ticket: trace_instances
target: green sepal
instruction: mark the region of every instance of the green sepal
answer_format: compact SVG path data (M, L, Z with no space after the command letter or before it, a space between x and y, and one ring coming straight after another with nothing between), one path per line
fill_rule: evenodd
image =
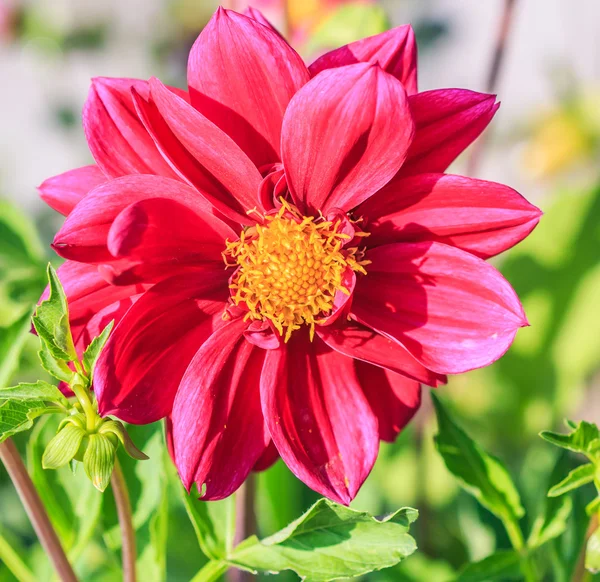
M82 428L74 424L69 423L50 441L46 448L42 458L42 465L44 469L57 469L71 462L75 457L86 434Z
M102 434L91 434L89 437L89 442L83 458L84 469L92 483L99 491L104 492L110 481L115 462L116 448L108 437Z
M573 470L561 481L552 487L548 492L548 497L556 497L585 485L593 481L595 472L595 466L589 462L588 464L582 465Z
M132 458L138 460L147 460L150 458L136 447L124 426L120 421L110 420L102 423L98 431L100 434L109 435L115 435L121 443L127 454Z
M99 335L93 339L84 352L82 362L84 370L90 379L93 377L93 373L96 362L102 350L108 339L114 324L114 320L109 323Z
M21 383L16 386L0 389L0 400L39 401L57 403L64 406L68 406L68 401L56 386L43 381L38 381L34 383Z

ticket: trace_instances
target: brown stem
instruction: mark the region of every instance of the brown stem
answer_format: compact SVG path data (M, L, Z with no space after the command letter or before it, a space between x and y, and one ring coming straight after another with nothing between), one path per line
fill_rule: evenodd
M9 439L0 444L0 457L12 481L37 535L46 553L52 562L57 574L62 582L77 582L77 578L66 556L59 539L50 521L44 506L39 496L14 443Z
M255 508L256 476L251 472L246 481L235 494L236 512L236 516L234 546L256 532L256 525L257 527ZM233 569L228 572L227 576L228 582L247 582L253 580L254 576L247 572Z
M499 28L496 38L494 51L487 77L485 89L487 93L494 93L496 88L504 60L508 40L512 26L515 9L516 0L505 0ZM486 138L484 133L474 144L471 155L468 162L467 175L472 176L476 175Z
M598 514L594 513L590 520L590 522L584 538L582 548L580 553L578 559L572 579L572 582L584 582L592 577L585 567L585 559L588 540L597 528L599 523Z
M112 487L115 500L122 538L122 558L123 578L124 582L136 582L136 544L135 533L133 525L131 504L128 491L122 470L117 458L115 464L111 480Z

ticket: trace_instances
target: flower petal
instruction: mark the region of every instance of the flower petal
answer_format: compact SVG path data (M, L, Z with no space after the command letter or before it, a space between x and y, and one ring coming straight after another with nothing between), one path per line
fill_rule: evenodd
M409 97L410 108L416 125L416 132L406 160L401 170L402 175L432 172L444 172L448 167L482 132L488 125L498 108L495 95L484 94L462 89L441 89L419 93Z
M267 18L262 12L252 6L248 6L243 12L242 14L248 17L265 26L280 36L282 36L276 28Z
M392 443L401 431L414 416L421 404L421 384L402 375L359 361L355 361L356 372L362 387L374 413L378 419L379 433L381 439Z
M279 34L252 19L232 11L219 8L198 38L191 50L188 65L188 80L192 105L232 137L258 167L265 164L279 161L281 126L284 113L291 98L301 86L309 80L309 73L302 59Z
M242 483L265 451L270 440L260 408L260 379L265 351L245 341L242 332L246 324L241 317L228 322L207 339L195 356L185 374L175 400L172 417L175 463L185 487L189 490L193 482L197 483L205 500L223 499L234 492Z
M350 210L380 189L396 174L403 162L413 134L413 123L407 104L405 90L400 82L375 65L361 63L324 71L302 88L292 100L285 115L282 133L282 156L289 188L296 203L312 212L321 211L325 213L334 208L344 211Z
M446 174L420 174L406 178L395 179L357 209L356 214L365 217L370 235L366 242L371 247L394 242L438 241L466 250L483 258L488 258L506 250L525 238L539 222L541 211L512 189L497 183Z
M437 386L447 381L445 376L434 373L421 364L399 343L357 322L344 322L343 324L326 327L320 326L316 328L317 335L331 348L346 356L380 366L431 386Z
M157 176L143 175L132 175L110 181L96 188L84 198L67 218L55 238L52 246L60 256L77 261L94 263L109 262L115 259L108 250L107 239L111 225L117 216L129 205L146 199L159 198L174 200L200 216L214 213L213 207L201 197L196 190L179 181Z
M249 224L255 223L247 216L246 211L259 205L258 190L262 177L255 165L229 136L185 101L171 92L155 78L150 80L151 94L147 100L134 90L134 98L140 117L161 152L181 177L195 187L223 213L237 221Z
M96 367L94 386L102 416L113 414L125 422L143 424L157 421L170 413L175 395L184 373L195 353L202 344L222 322L222 316L228 296L226 275L222 270L209 273L200 271L193 276L189 273L171 278L157 284L144 294L131 308L113 331Z
M401 342L416 359L429 369L442 374L460 373L491 364L505 353L514 339L517 329L528 324L518 298L509 284L495 268L471 254L437 242L429 243L393 243L367 251L366 257L373 262L368 267L368 275L359 279L356 286L352 312L358 321Z
M253 471L260 472L265 470L269 468L280 458L279 453L273 442L271 440L261 456L257 461L253 467Z
M90 150L98 165L108 177L117 177L130 174L157 174L175 178L174 173L160 154L136 113L132 98L131 89L135 88L139 93L148 94L148 83L142 80L119 78L94 78L83 112L83 125Z
M308 67L312 77L324 70L361 62L366 63L376 64L402 82L409 96L417 92L417 47L414 32L410 25L403 25L373 36L356 41L324 54Z
M377 420L370 407L357 378L352 360L327 347L317 336L312 343L305 332L295 332L288 343L280 349L267 351L261 384L262 409L272 438L281 456L292 472L314 490L340 503L347 504L353 499L372 468L377 455L379 442Z
M90 165L78 168L47 179L38 188L41 198L53 209L66 216L70 213L78 202L91 190L97 186L107 181L107 178L97 165Z

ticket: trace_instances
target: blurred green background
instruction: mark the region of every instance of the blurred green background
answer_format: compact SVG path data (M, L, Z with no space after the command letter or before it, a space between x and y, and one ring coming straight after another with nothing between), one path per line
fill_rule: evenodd
M477 177L509 183L546 212L532 237L495 261L523 301L532 327L521 330L509 354L490 368L454 378L438 391L447 397L465 429L485 447L506 462L521 490L529 515L535 515L549 487L578 462L540 441L538 431L559 427L565 417L600 422L600 83L599 4L593 0L518 0L497 91L503 106L487 133ZM187 51L216 6L204 0L147 0L93 2L89 0L0 0L0 128L0 350L11 348L7 328L32 307L44 286L44 265L52 256L47 245L62 219L38 201L35 186L49 176L89 161L79 115L91 76L161 77L165 82L184 87ZM459 489L432 446L435 423L428 395L418 416L394 445L383 444L377 465L352 506L379 514L409 504L421 512L414 532L420 551L396 569L367 576L370 581L447 581L466 562L479 559L509 544L499 522ZM308 60L324 50L405 22L414 24L419 44L421 89L455 86L483 91L503 4L502 0L406 0L344 3L337 0L290 0L288 7L288 38ZM121 458L131 483L144 580L190 580L204 562L179 496L179 484L165 454L161 426L132 428L132 437L153 459L138 465ZM119 580L119 560L115 513L110 491L103 500L81 474L73 478L67 471L43 472L40 463L41 452L53 429L49 420L18 441L58 530L86 581ZM279 463L259 477L258 516L262 534L272 533L299 515L317 498ZM33 569L37 580L51 580L49 567L4 470L0 467L0 556L7 541ZM585 488L577 495L567 534L549 550L547 580L569 580L575 570L585 525L583 507L594 495ZM14 380L41 378L32 337L21 357ZM281 25L283 12L280 0L263 0L252 3ZM465 173L469 151L450 170ZM0 582L15 580L0 562Z

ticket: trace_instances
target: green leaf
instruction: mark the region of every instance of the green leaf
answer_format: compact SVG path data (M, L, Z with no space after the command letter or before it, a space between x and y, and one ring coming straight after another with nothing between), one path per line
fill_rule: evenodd
M600 569L600 527L598 527L589 538L586 548L585 561L585 568L592 573L597 573Z
M8 400L4 401L0 401L0 443L17 433L29 430L33 425L33 421L41 415L56 412L58 409L51 407L47 407L43 401L30 400L26 401Z
M589 463L578 467L570 472L565 479L555 485L549 490L548 495L550 497L556 497L582 486L593 481L595 472L595 466L591 463Z
M127 454L134 459L139 460L147 460L150 458L137 448L133 442L124 426L120 421L111 420L103 423L98 432L101 434L113 434L118 438Z
M78 426L68 423L55 436L48 444L42 458L42 465L44 469L56 469L69 463L76 455L86 434L84 430Z
M86 473L93 484L98 490L104 492L110 481L115 462L115 457L116 449L107 436L99 434L89 434L89 443L85 452L83 460L84 468Z
M325 581L365 574L369 572L393 566L412 554L416 548L415 540L407 533L410 525L417 517L417 510L404 508L381 520L376 519L367 513L358 511L321 499L310 508L306 513L279 532L261 541L253 536L235 548L229 558L229 562L241 568L253 571L278 572L291 569L301 577L308 577L314 581Z
M547 431L540 432L540 437L549 442L560 447L577 453L588 454L592 452L597 444L593 442L600 438L600 434L597 426L591 423L584 421L580 421L570 434L564 434ZM571 422L569 426L573 426Z
M4 388L0 389L0 400L38 401L58 403L64 405L68 405L68 401L56 386L43 381L38 381L34 383L21 383L14 387Z
M52 355L43 341L40 342L41 348L38 354L42 367L52 376L60 381L69 383L73 377L74 373L68 366L64 360L57 359Z
M453 420L437 396L431 393L438 421L438 433L435 438L436 446L448 469L458 480L460 484L484 506L501 519L510 519L514 522L525 514L521 503L519 494L508 472L500 460L486 452L465 433Z
M0 200L0 266L24 265L22 263L37 264L44 258L44 248L37 235L37 231L34 225L27 216L6 200Z
M49 263L47 270L47 275L50 287L50 296L38 306L33 317L33 323L39 336L43 340L51 355L60 360L73 361L77 359L69 324L68 307L65 294L56 272Z
M586 506L585 510L587 515L590 516L599 511L600 511L600 496L596 498Z
M102 350L108 339L115 322L111 321L98 336L93 339L84 352L82 361L84 369L90 379L93 377L93 373L96 362Z
M211 560L195 575L191 582L214 582L220 579L226 573L230 566L226 562Z
M0 328L0 387L6 386L18 366L20 355L31 328L31 313L28 311L9 326Z
M522 574L520 568L520 556L515 550L503 550L495 553L478 562L471 563L461 570L455 582L486 582L496 580L504 581L511 580L522 579Z
M566 531L568 523L567 522L572 510L572 501L570 497L566 496L555 499L546 499L545 509L544 513L537 518L533 525L527 544L530 549L539 547L551 540L559 537Z

